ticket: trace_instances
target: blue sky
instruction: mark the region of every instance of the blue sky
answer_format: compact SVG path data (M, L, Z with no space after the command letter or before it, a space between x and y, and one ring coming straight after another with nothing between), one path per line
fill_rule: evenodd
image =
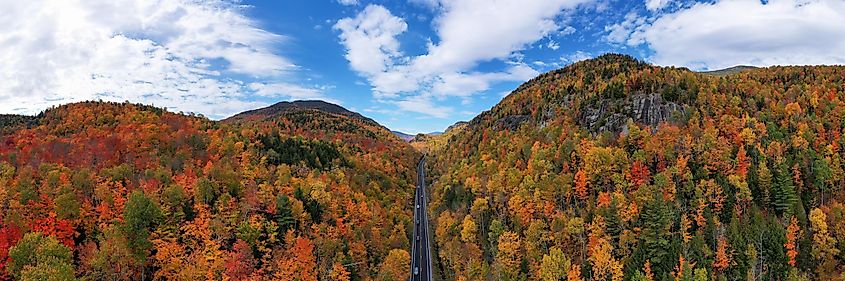
M696 70L718 69L735 65L844 64L845 56L845 0L729 0L709 1L655 0L406 0L376 1L358 0L210 1L73 0L2 1L5 12L0 19L0 82L0 113L34 114L52 105L85 100L126 100L167 107L170 111L197 112L215 119L285 100L324 99L371 117L392 129L410 133L439 131L459 120L468 120L493 106L511 90L535 75L608 52L626 53L655 64L683 66Z

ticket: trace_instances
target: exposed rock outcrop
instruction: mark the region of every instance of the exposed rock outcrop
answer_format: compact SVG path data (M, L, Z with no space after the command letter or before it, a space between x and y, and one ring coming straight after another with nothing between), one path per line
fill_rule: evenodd
M525 122L530 120L530 115L509 115L511 116L506 116L499 119L494 123L493 129L497 131L504 130L508 130L512 131L517 129Z
M687 110L685 105L681 105L673 102L663 100L660 94L654 93L649 94L635 94L623 99L614 100L610 99L604 99L582 108L579 123L593 133L610 132L616 133L627 132L627 122L630 117L634 122L654 128L664 122L673 122L682 121L679 119L685 115Z

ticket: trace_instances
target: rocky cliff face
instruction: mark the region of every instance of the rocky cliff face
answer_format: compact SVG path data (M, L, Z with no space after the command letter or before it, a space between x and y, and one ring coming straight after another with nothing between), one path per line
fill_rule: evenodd
M687 112L686 106L672 102L663 100L660 94L654 93L649 94L638 94L632 95L623 99L603 99L582 108L579 120L580 124L593 133L611 132L616 133L627 132L627 121L630 119L637 123L646 125L655 128L661 123L666 122L677 122L682 121Z

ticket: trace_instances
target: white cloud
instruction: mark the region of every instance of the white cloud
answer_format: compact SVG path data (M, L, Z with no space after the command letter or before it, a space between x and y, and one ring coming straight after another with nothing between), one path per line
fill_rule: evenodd
M274 48L288 38L261 29L242 13L245 7L225 1L198 1L86 0L39 0L33 1L5 1L0 17L0 82L0 112L32 114L56 104L95 99L151 103L177 111L201 112L212 117L222 117L241 110L263 105L249 100L249 92L241 81L228 78L229 73L258 79L286 77L299 68L289 60L273 52Z
M454 109L450 107L444 107L438 106L432 102L431 98L426 96L411 96L394 102L401 110L411 112L424 114L438 118L447 118L453 113Z
M608 42L619 44L623 44L627 42L631 35L636 29L640 27L646 23L646 18L640 17L637 13L632 11L627 14L626 15L623 22L611 25L605 27L605 31L609 33L603 37Z
M386 8L376 5L369 5L354 18L345 18L338 21L334 28L341 31L340 37L341 41L347 48L346 56L353 70L369 75L374 75L386 71L388 66L394 65L393 60L400 56L399 43L395 37L407 30L407 24L400 18L393 16Z
M653 11L659 10L667 6L672 0L645 0L645 4L648 10Z
M539 0L533 1L511 0L460 0L441 2L443 12L435 20L435 27L440 42L429 45L427 54L415 58L414 64L417 69L428 72L441 72L468 69L483 61L507 58L512 52L524 49L528 45L561 28L554 19L565 10L585 1L573 0Z
M456 96L467 97L475 93L489 90L492 83L503 81L523 81L528 80L540 74L539 72L525 64L520 63L512 66L505 72L494 72L480 73L476 72L470 73L446 73L439 75L437 80L433 83L431 91L434 95L443 97L450 96Z
M423 95L443 97L458 96L468 99L470 95L488 90L492 83L504 81L523 81L533 77L539 73L521 61L519 52L555 32L571 33L575 28L559 26L560 18L566 10L571 9L588 0L542 0L532 1L510 0L457 0L453 1L418 0L414 2L432 8L437 14L433 22L438 41L430 41L424 54L409 56L401 53L396 37L406 31L407 25L403 19L393 15L382 6L370 5L355 17L341 19L334 27L341 32L340 39L347 49L347 57L353 70L367 78L373 87L375 98L396 100L410 110L407 102L412 98L415 105L432 100L419 98ZM479 63L501 60L508 65L504 70L484 72L475 70ZM434 116L445 114L447 110L436 112L425 110L421 112ZM552 48L557 44L550 44L548 48Z
M764 66L780 64L845 64L845 1L831 0L771 0L765 5L758 1L724 0L713 3L701 3L674 12L661 15L651 23L637 27L626 43L631 45L646 44L655 52L650 59L657 64L686 66L697 69L716 69L741 64Z
M359 4L359 1L357 0L338 0L338 4L339 3L343 5L355 5Z
M548 48L554 50L556 50L560 48L560 45L555 41L550 39L546 46Z
M248 85L249 88L255 91L253 94L264 97L280 97L298 100L328 99L323 94L325 91L325 87L318 87L310 88L291 83L281 82L261 83L255 82Z
M575 28L571 26L566 26L565 28L561 29L561 31L559 33L560 36L563 36L572 34L576 32L577 31L576 28Z
M584 60L592 58L593 56L591 53L582 51L577 51L573 53L563 57L561 57L561 60L568 63L573 63Z

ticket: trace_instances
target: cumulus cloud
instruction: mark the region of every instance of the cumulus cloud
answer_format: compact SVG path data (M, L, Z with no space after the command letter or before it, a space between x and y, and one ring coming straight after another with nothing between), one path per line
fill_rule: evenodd
M660 15L651 22L636 27L627 40L628 45L646 44L654 53L650 60L657 64L686 66L696 69L717 69L742 64L761 66L796 64L845 64L845 2L836 0L771 0L764 4L759 1L724 0L711 3L700 3L673 12Z
M299 68L287 58L276 54L274 48L289 38L263 30L253 21L243 15L243 6L224 1L198 1L86 0L36 0L32 1L7 1L0 16L0 79L0 112L33 114L55 104L94 99L151 103L177 111L195 111L214 117L220 117L264 104L248 98L251 92L244 82L229 78L231 74L260 79L281 79ZM311 90L299 87L298 95Z
M554 19L567 8L572 8L584 1L570 0L547 0L539 1L503 0L496 1L482 0L460 0L441 2L443 12L435 20L435 27L440 42L429 45L427 54L417 57L414 63L420 70L433 72L465 69L474 66L479 62L506 58L513 52L523 49L528 45L561 28Z
M368 75L374 75L386 71L388 67L394 65L394 60L400 57L399 42L395 37L407 30L407 25L402 19L392 15L385 7L376 5L369 5L354 18L345 18L338 21L334 28L341 31L340 37L341 41L348 48L345 56L353 70Z
M370 5L355 17L341 19L334 27L340 31L340 40L347 50L346 56L352 69L368 79L373 88L376 99L390 99L411 111L415 108L409 104L437 107L430 99L421 98L422 95L440 97L458 96L466 99L473 94L488 90L493 83L504 81L524 81L538 74L532 67L520 62L518 53L538 41L556 32L571 33L575 29L559 25L557 20L566 10L574 8L587 0L545 0L539 1L503 0L457 0L453 1L418 0L414 1L430 8L438 13L433 21L438 40L429 42L423 54L409 56L401 53L399 43L396 38L407 30L407 23L382 6ZM474 70L479 64L493 61L505 62L506 67L502 71L482 72ZM450 110L433 110L429 109L420 112L443 118Z

